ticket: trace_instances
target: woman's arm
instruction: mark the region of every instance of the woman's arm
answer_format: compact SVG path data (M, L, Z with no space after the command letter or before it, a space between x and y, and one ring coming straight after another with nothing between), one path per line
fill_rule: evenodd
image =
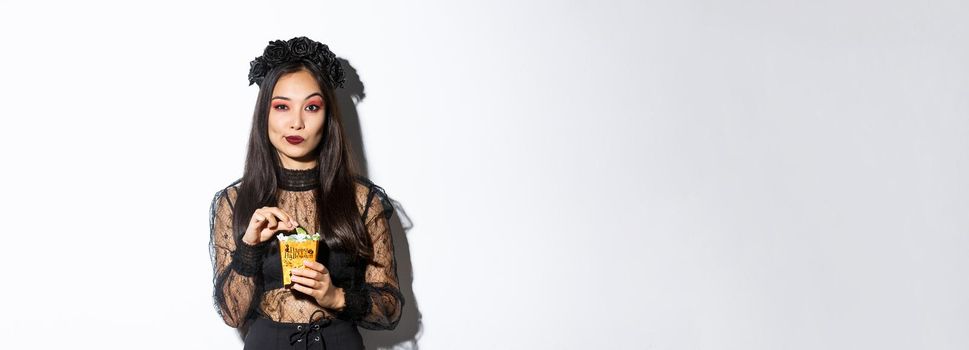
M217 312L228 326L240 328L255 310L257 286L261 285L261 266L262 256L268 247L268 243L264 242L253 246L245 243L234 237L232 230L233 204L236 198L236 188L231 186L216 193L210 207L210 250L214 271L213 281L214 287L213 295Z
M354 283L348 288L343 290L344 307L339 313L357 322L362 328L391 330L395 328L400 318L404 300L400 291L397 276L393 242L388 222L393 213L393 207L381 188L375 185L370 185L365 212L365 226L372 239L375 263L367 264L363 283Z

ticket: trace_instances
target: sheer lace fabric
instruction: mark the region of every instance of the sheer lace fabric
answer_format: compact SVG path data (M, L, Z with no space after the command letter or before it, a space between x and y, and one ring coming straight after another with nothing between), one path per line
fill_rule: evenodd
M364 224L371 238L376 264L349 264L345 254L336 250L322 254L325 248L321 246L321 261L330 271L333 284L344 289L346 306L340 311L323 308L310 296L281 286L281 272L277 245L259 248L247 245L232 234L232 217L239 181L216 193L210 209L210 249L214 271L214 291L215 307L225 323L233 327L239 327L258 313L278 322L312 322L311 315L321 309L323 318L340 318L355 321L359 326L370 329L394 329L399 320L404 300L399 290L393 244L388 222L393 213L393 208L382 188L361 177L357 184L357 204ZM304 174L290 173L284 175L277 193L277 207L294 216L300 225L314 232L321 231L317 220L315 199L318 194L318 187L299 179ZM249 265L258 266L256 270L243 268L243 259L249 259ZM286 184L291 184L302 183L298 187Z

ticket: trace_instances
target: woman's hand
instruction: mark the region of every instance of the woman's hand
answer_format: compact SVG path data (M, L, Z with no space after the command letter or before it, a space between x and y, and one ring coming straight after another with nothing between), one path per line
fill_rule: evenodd
M291 288L313 297L321 307L335 310L339 310L343 308L345 302L343 289L335 286L332 284L330 275L326 267L320 263L315 261L304 260L304 265L307 268L295 268L291 270L291 279L294 283Z
M295 229L298 224L289 214L276 207L263 207L255 210L245 233L242 239L245 244L255 245L271 239L277 230L290 230Z

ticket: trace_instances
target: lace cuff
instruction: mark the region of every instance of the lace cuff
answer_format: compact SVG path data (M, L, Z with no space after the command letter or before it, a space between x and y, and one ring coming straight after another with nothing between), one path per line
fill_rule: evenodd
M264 242L254 245L250 245L240 240L235 251L233 253L233 258L231 263L232 269L242 276L250 277L255 275L261 270L262 260L263 256L267 253L269 245L269 241Z
M369 311L371 307L370 303L371 299L368 290L362 286L356 286L344 290L345 302L345 306L338 314L339 317L349 320L357 320L363 317Z

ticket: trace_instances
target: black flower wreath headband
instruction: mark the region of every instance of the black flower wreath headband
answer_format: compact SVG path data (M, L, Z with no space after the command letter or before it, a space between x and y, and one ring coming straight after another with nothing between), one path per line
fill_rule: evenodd
M270 41L262 56L256 58L250 62L249 81L250 86L254 83L260 85L269 71L282 64L301 60L315 64L322 72L332 88L343 87L345 81L343 69L340 62L325 44L300 36L286 41L278 40Z

